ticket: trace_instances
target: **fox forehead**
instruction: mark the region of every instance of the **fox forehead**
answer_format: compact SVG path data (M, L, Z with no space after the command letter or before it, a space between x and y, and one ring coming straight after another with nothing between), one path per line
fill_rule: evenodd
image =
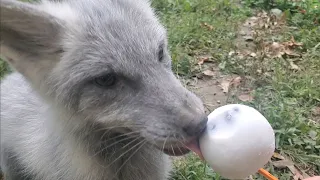
M62 40L62 45L66 55L64 58L68 62L62 62L65 68L77 70L79 75L84 73L93 75L103 73L111 69L114 71L123 71L123 69L130 68L131 70L125 72L135 73L139 73L139 69L154 66L158 59L157 54L160 48L167 43L165 28L159 23L152 10L146 6L145 0L136 1L130 0L120 0L116 1L106 0L97 0L93 1L81 0L71 0L55 3L44 1L40 8L54 16L62 19L66 23L65 30Z
M80 44L87 44L89 41L91 45L99 45L99 43L109 41L110 44L123 44L124 48L134 47L137 48L144 48L149 45L158 47L161 42L166 40L166 30L160 23L152 10L148 5L147 0L119 0L115 1L109 0L96 0L92 1L82 0L69 0L59 2L43 1L39 8L44 11L62 20L65 24L65 29L68 33L69 38L80 39Z

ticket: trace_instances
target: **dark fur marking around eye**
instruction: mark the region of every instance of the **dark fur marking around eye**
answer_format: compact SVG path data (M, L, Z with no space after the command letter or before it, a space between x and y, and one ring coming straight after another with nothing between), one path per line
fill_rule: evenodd
M164 57L164 44L161 44L159 47L158 54L158 58L159 62L162 62Z
M110 73L102 76L100 76L94 79L95 84L100 87L106 88L111 87L115 85L117 81L116 75L114 73Z

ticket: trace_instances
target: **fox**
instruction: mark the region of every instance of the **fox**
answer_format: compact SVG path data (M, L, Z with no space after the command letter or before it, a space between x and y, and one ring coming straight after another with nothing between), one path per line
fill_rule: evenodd
M169 50L167 31L149 0L44 0L31 3L13 0L1 0L1 27L1 56L13 70L1 80L1 154L0 164L5 180L169 180L173 167L170 157L181 156L190 153L193 147L199 147L197 139L206 127L207 117L201 99L182 84L172 69L172 61Z

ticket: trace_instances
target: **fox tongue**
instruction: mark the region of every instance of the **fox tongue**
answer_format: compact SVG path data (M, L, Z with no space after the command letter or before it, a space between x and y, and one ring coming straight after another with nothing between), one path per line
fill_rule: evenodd
M201 160L204 160L204 158L202 154L199 146L199 142L196 140L195 140L191 142L187 144L186 143L187 148L194 152L199 156Z

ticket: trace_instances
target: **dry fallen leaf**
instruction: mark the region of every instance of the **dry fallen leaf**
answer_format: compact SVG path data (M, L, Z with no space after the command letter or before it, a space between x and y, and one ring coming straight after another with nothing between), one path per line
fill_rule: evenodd
M201 26L206 28L211 31L212 30L214 29L212 25L210 25L207 23L202 23Z
M303 180L304 178L300 173L300 171L293 165L289 165L291 166L287 166L291 172L294 176L293 175L294 180Z
M238 96L238 100L239 99L242 101L246 102L250 102L254 100L254 97L251 95L247 93L246 94L242 94Z
M316 116L320 116L320 107L316 107L312 109L312 115Z
M260 69L259 68L256 72L260 75L262 74L262 70Z
M287 159L279 154L278 153L274 153L273 157L279 158L278 157L282 158L282 160L278 161L273 161L272 163L274 167L281 169L288 168L291 172L293 175L293 179L296 180L303 180L303 179L308 177L308 175L302 171L298 169L292 161ZM301 171L302 173L304 175L301 175Z
M257 54L253 52L251 53L250 54L251 57L256 57L257 55Z
M296 42L293 36L292 36L290 41L288 42L289 44L287 45L292 46L301 46L304 44Z
M235 86L233 87L238 87L241 83L242 78L239 76L235 78L231 81L230 85Z
M281 44L277 42L273 42L270 47L273 49L271 50L277 50L281 48L283 46Z
M277 42L273 42L270 46L267 46L268 51L269 51L268 55L272 57L281 57L284 53L285 55L285 47L281 44Z
M200 65L205 64L203 63L209 60L209 57L201 57L199 58L198 59L198 65Z
M249 18L248 17L248 21L254 22L258 20L258 18L254 16L253 16Z
M209 70L205 70L204 72L203 70L203 74L207 76L214 76L215 74L213 71Z
M230 56L231 56L236 53L235 51L231 51L227 54Z
M230 80L225 80L227 79L223 80L222 81L220 85L220 86L222 89L224 93L228 93L230 84Z
M290 69L295 70L300 70L300 68L295 64L293 63L295 62L290 61Z
M248 18L244 24L243 25L243 26L248 27L252 27L256 25L256 22L260 19L257 17L253 17L255 16Z
M300 57L301 55L297 53L292 51L293 50L288 49L284 49L286 50L284 51L287 55L296 57Z
M267 56L272 57L281 57L286 54L287 55L293 57L301 57L301 55L293 51L290 47L292 44L292 46L296 43L290 42L291 43L287 42L283 43L274 42L271 44L267 44L266 47L265 46Z
M278 159L283 160L286 158L284 157L278 153L275 152L273 155L273 157Z
M287 168L289 166L294 166L294 163L293 162L289 160L283 159L284 160L277 161L273 161L272 163L274 167L281 169Z

